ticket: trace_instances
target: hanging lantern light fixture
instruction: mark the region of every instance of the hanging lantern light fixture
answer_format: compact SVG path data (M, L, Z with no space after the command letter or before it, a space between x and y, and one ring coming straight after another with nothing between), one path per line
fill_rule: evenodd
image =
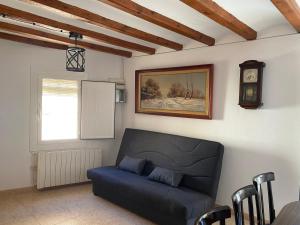
M80 72L84 72L85 70L85 49L83 48L77 47L77 41L78 39L82 39L82 35L78 33L74 32L70 32L69 38L74 40L75 42L75 46L73 47L68 47L66 51L66 67L67 71Z

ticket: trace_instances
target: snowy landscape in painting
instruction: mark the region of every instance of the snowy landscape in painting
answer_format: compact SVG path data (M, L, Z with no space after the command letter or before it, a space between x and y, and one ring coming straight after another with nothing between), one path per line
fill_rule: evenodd
M204 112L206 109L205 98L206 100L206 82L207 74L203 72L194 72L196 73L176 74L148 75L143 75L141 81L141 108L146 109L169 110L187 111L200 112Z
M177 110L183 110L201 112L205 111L205 101L202 99L185 99L182 97L177 97L173 98L169 98L153 99L148 99L142 100L141 104L142 108L155 109Z

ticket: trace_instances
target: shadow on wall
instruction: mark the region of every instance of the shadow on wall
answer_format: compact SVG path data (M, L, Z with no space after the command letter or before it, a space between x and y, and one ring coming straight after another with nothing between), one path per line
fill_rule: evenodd
M273 187L273 194L275 207L277 214L283 206L289 202L298 200L299 190L299 183L300 173L295 166L295 164L286 159L284 156L276 155L276 149L272 150L265 146L261 147L257 147L258 150L264 148L264 152L269 152L269 154L258 152L260 151L255 151L239 146L234 146L226 144L225 154L223 160L223 166L217 201L218 204L227 204L232 206L231 197L234 192L240 188L252 183L252 178L256 175L266 172L275 172L275 181L272 183ZM244 143L246 147L248 143Z
M102 150L102 166L114 166L116 162L117 157L119 150L122 138L123 132L122 134L116 133L116 137L112 142L111 138L110 140L101 140L101 142L99 142L99 145Z
M299 67L300 56L295 52L291 52L291 53L278 56L278 57L265 60L266 66L264 70L263 85L263 108L266 109L293 107L299 105L300 105L300 99L297 94L299 87L300 80L299 73L300 65Z
M230 67L228 61L217 61L219 62L214 65L214 77L213 98L213 120L223 120L224 118L224 112L226 96L228 86L227 84L229 79L230 73Z

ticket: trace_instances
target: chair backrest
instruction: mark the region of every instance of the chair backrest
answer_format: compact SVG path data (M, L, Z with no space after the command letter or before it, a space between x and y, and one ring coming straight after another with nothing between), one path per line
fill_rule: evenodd
M214 209L203 215L197 220L196 219L195 225L210 225L214 223L219 221L220 223L220 225L225 225L225 221L226 219L231 217L231 210L229 206L221 206Z
M275 180L275 176L273 172L269 172L267 173L259 174L253 178L253 183L258 193L259 201L259 205L260 211L259 211L262 222L262 224L260 225L265 225L264 205L263 192L262 188L262 184L266 182L267 183L268 199L269 203L269 207L270 223L271 223L274 221L275 217L275 211L273 199L272 188L271 181L273 181Z
M258 195L257 191L254 186L255 185L249 185L242 188L235 192L232 196L233 207L235 216L236 225L243 225L245 224L244 217L244 213L243 200L248 200L249 219L250 225L254 225L256 224L261 225L261 221L259 213ZM257 223L255 223L254 209L253 206L253 197L255 197L255 201L257 216Z

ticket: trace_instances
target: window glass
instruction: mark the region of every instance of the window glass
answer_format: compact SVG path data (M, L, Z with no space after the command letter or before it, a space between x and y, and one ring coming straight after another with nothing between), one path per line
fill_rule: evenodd
M78 81L74 80L50 79L42 79L42 101L41 108L41 141L57 140L61 140L78 139L78 91L79 85Z

